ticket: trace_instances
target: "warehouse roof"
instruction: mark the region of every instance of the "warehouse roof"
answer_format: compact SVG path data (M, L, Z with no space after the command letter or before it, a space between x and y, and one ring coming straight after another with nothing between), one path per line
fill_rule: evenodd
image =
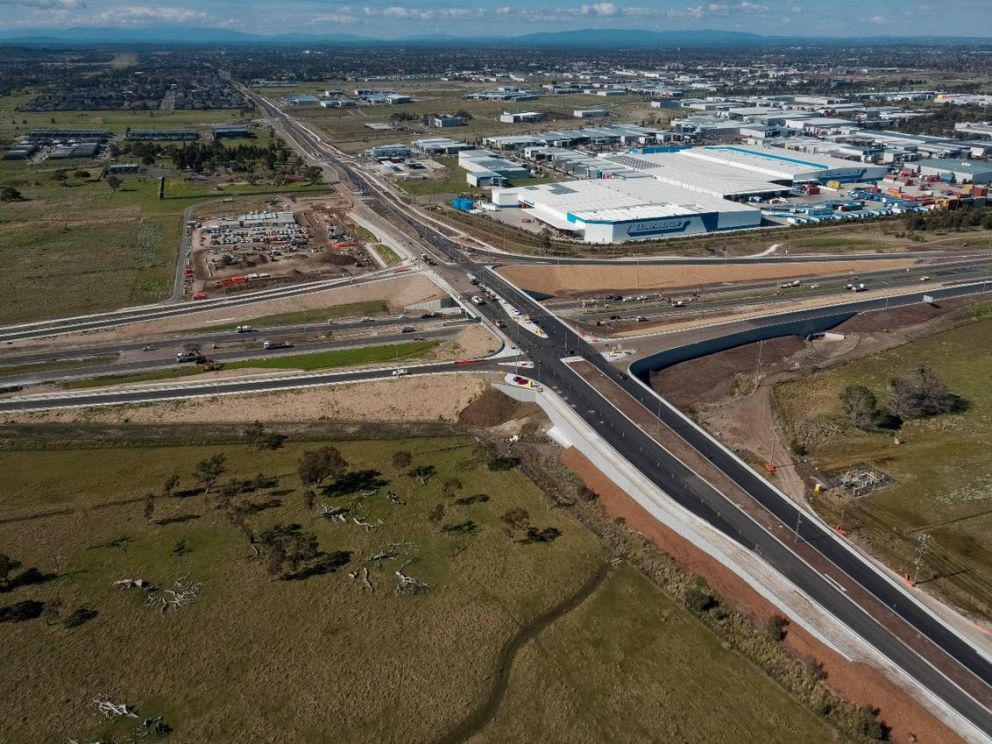
M757 147L723 146L712 146L681 151L684 156L723 164L744 170L748 170L775 179L791 179L812 175L816 175L818 171L847 170L864 165L855 162L817 154L812 160L784 154L783 150Z
M980 174L992 173L992 163L969 160L937 159L926 159L918 161L921 168L927 168L938 169L943 171L973 174L971 175Z
M684 189L647 178L631 179L603 179L583 180L523 187L509 190L516 193L519 200L532 205L539 204L567 215L569 221L609 223L687 215L735 211L755 211L751 207L703 194L688 192Z
M635 169L663 182L718 197L728 197L781 191L783 187L757 175L743 170L699 158L687 157L686 150L668 153L624 154L608 156L609 161Z

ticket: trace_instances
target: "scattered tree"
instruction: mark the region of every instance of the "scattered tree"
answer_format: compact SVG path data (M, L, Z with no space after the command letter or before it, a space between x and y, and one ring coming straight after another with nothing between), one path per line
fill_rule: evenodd
M264 449L275 450L280 448L286 439L285 435L275 432L269 431L265 425L256 420L252 425L246 427L244 434L248 446L260 450Z
M170 498L176 491L180 483L180 476L176 473L172 473L165 481L163 485L162 494L163 498Z
M504 528L507 533L512 536L517 529L525 529L529 523L529 513L525 510L521 508L514 508L506 512L502 515L501 519L504 524Z
M453 498L463 487L462 482L457 478L449 478L442 484L442 494L448 498Z
M425 486L435 474L436 470L433 465L421 465L409 471L408 475L416 480L420 485Z
M285 576L298 570L303 563L318 557L318 541L315 534L302 531L299 524L283 525L279 524L265 531L260 535L258 541L263 547L266 554L266 565L270 574Z
M436 527L440 523L444 516L445 510L444 504L438 503L431 511L428 516L428 522Z
M217 497L217 507L225 511L229 511L234 498L241 492L243 484L236 479L231 478L220 487Z
M144 503L144 518L147 523L151 523L153 521L155 508L155 493L150 493L146 495Z
M0 587L4 587L8 586L10 578L10 573L16 569L21 564L4 553L0 553Z
M342 474L347 466L347 462L336 448L330 446L326 446L317 450L304 452L298 463L298 475L303 484L312 488L319 488L329 478L337 478Z
M776 642L784 640L789 622L783 615L776 614L768 619L766 628L769 639Z
M223 453L217 453L197 463L194 474L198 482L202 484L207 492L209 492L223 473L226 472L226 455Z
M0 189L0 202L8 202L23 201L24 198L19 190L12 186L2 186Z
M120 187L124 183L122 179L115 175L109 175L105 178L107 185L111 188L112 192L116 192Z
M412 456L410 452L406 451L395 451L392 456L392 463L395 469L401 470L410 466L412 462Z
M717 605L717 600L706 583L702 581L698 581L687 588L684 595L684 600L686 605L689 610L697 614L703 614L707 612Z
M309 511L313 509L316 496L316 492L310 488L305 488L302 495L305 508Z
M43 602L34 600L25 600L1 607L0 608L0 623L11 622L17 623L38 618L42 615L45 605Z
M889 388L889 404L891 412L904 418L917 418L946 413L954 410L958 403L957 397L950 393L943 377L934 369L921 365L908 375L891 380Z
M873 392L865 386L859 385L848 385L841 396L845 416L854 427L863 430L869 430L876 425L879 415L877 400Z

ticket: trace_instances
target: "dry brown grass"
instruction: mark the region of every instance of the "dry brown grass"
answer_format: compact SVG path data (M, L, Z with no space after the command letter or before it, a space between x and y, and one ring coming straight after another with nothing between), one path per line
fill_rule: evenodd
M732 282L769 280L842 274L851 271L859 273L908 267L917 263L912 259L881 259L876 261L827 261L796 264L774 264L673 266L655 265L638 266L634 264L573 266L569 265L512 265L500 269L500 273L518 285L529 290L554 295L597 292L612 290L654 291L666 289L687 288Z

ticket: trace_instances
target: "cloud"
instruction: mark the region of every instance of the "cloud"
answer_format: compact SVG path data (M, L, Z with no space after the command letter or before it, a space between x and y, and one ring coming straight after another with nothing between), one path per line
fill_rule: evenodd
M363 13L367 16L420 21L437 19L460 20L475 18L479 18L485 15L485 11L478 8L449 8L435 9L404 6L389 6L384 8L365 7Z
M615 3L609 2L602 2L590 5L582 5L579 9L579 13L583 15L610 16L615 16L620 14L621 10Z
M705 10L710 14L715 15L729 15L733 13L758 14L763 14L769 12L769 7L765 5L750 2L744 0L735 4L716 3L712 3L707 6Z
M872 23L876 24L883 25L887 23L887 17L880 15L876 15L869 18L868 20Z
M211 23L218 22L205 12L185 8L169 7L126 6L102 12L97 17L99 22L116 26L145 26L158 24Z
M310 19L310 22L317 24L354 24L359 22L359 18L349 12L351 11L343 10L340 12L333 12L320 14Z
M27 8L47 10L70 10L81 9L87 7L85 0L0 0L0 5L4 5Z

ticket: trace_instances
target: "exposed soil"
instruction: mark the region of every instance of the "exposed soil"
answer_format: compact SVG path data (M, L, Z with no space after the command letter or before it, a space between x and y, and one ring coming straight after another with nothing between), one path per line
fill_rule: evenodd
M822 276L852 272L860 273L910 267L918 262L913 259L881 259L872 261L828 261L792 264L677 265L673 266L632 264L575 266L569 265L511 265L498 269L502 275L525 289L554 296L571 295L609 291L634 291L697 287L725 283Z
M481 358L498 351L501 345L499 340L482 325L473 325L458 333L455 337L440 346L426 358L435 359Z
M494 388L490 387L485 390L468 404L458 415L458 422L465 425L483 427L499 426L513 420L523 418L541 412L541 408L534 403L523 403L514 399Z
M767 340L761 344L750 344L689 361L650 374L650 386L668 400L679 407L715 402L733 394L734 376L738 374L754 375L758 372L760 356L762 374L766 373L767 367L802 350L806 344L797 335Z
M783 337L743 346L685 362L651 374L650 383L655 390L679 407L693 409L710 432L722 442L759 467L765 463L775 464L774 481L786 493L799 501L803 498L806 488L773 408L771 392L775 384L796 379L815 370L832 367L874 354L936 332L956 322L950 313L982 300L975 298L963 298L942 303L939 307L920 304L859 315L839 325L834 331L847 336L842 340L824 340L808 343L796 336Z
M80 422L122 424L201 424L268 422L292 422L316 420L411 422L416 421L456 421L461 410L490 386L493 374L468 372L433 377L408 377L274 393L216 397L140 405L111 406L0 415L0 423Z
M865 664L848 662L800 628L790 624L785 641L797 654L812 658L821 663L827 674L827 684L840 696L859 705L878 707L880 719L892 728L892 740L896 742L918 742L922 744L965 744L963 740L925 709L906 692L890 681L879 671ZM645 536L674 558L681 568L704 578L721 598L745 610L760 621L766 621L779 611L739 577L707 554L656 520L573 447L562 453L562 462L582 479L588 488L597 493L601 504L611 518L624 518L627 529Z
M306 310L317 310L338 305L357 303L372 300L385 300L392 311L398 313L409 305L443 297L445 293L423 275L403 275L365 284L340 286L326 290L235 307L214 309L175 317L130 324L82 334L86 341L95 344L145 339L158 334L250 321L254 318ZM66 343L76 347L80 342L81 334L70 334L65 336L20 342L8 348L51 347L56 348Z

